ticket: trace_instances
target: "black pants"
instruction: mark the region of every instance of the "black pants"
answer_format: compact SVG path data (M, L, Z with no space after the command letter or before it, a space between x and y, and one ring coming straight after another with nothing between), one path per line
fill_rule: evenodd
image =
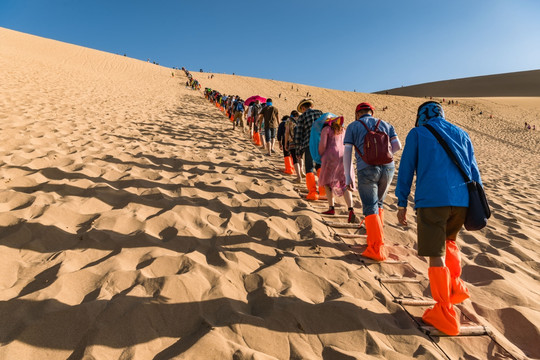
M306 148L304 153L305 169L306 174L309 172L315 172L315 169L314 162L311 155L309 148Z

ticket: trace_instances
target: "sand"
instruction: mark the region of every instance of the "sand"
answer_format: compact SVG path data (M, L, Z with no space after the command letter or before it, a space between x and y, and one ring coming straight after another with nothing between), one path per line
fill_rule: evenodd
M231 126L230 122L197 91L185 88L183 73L134 59L49 40L0 28L0 257L0 359L336 359L483 359L540 358L537 342L540 337L539 195L539 134L523 130L523 121L540 124L536 99L523 99L528 105L506 103L504 99L459 99L459 105L445 106L448 119L466 129L471 136L494 215L485 230L461 233L464 278L473 296L459 307L464 320L489 326L493 337L431 338L419 331L410 314L418 319L424 308L395 305L394 296L428 297L427 264L415 251L416 224L411 210L408 229L396 225L395 180L386 202L385 232L392 256L409 263L364 265L348 247L366 240L335 238L335 230L323 224L318 213L325 203L307 204L295 190L291 177L280 172L284 162L280 156L268 157ZM308 91L320 110L335 112L351 122L354 106L361 101L371 101L380 117L393 123L402 141L414 123L415 108L426 99L343 92L269 80L219 74L192 73L203 85L245 97L256 94L272 98L282 114L291 112ZM376 276L417 277L420 283L380 284Z
M384 90L377 92L383 94L387 93L392 95L424 97L422 96L457 97L540 97L540 70L532 70L530 71L524 71L464 78L433 82Z

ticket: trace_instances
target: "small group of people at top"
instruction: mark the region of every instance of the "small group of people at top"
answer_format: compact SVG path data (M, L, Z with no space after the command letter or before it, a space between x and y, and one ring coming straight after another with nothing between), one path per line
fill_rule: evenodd
M316 200L325 193L330 207L324 215L335 215L334 200L336 196L343 196L349 211L348 222L355 221L352 197L354 191L358 191L361 200L367 237L367 247L361 255L382 262L389 257L384 243L384 214L383 205L395 172L394 154L403 147L394 128L390 123L374 117L375 108L366 101L355 106L354 119L345 129L343 116L330 116L324 120L317 149L310 148L310 138L313 134L312 128L323 116L323 112L314 108L314 100L303 99L291 114L283 117L277 126L278 112L269 98L265 104L251 103L246 113L251 133L255 135L264 128L268 154L272 153L275 128L284 157L292 160L298 181L305 177L309 200ZM416 190L414 199L417 221L418 254L429 258L428 275L435 306L425 311L422 319L448 335L457 335L460 330L460 319L453 306L469 298L469 293L461 277L460 251L456 244L457 235L464 223L469 201L468 184L459 169L446 152L432 132L436 132L446 141L470 179L482 184L471 140L466 132L446 120L441 103L434 101L428 101L419 106L414 126L407 136L401 159L395 193L398 199L397 221L407 227L407 206L413 180L416 174ZM218 92L207 91L206 96L213 101L220 101L215 96ZM356 159L356 172L353 163L353 152ZM313 161L315 157L320 158L320 164Z
M532 124L525 122L525 130L534 130L532 131L536 130L536 128L534 124Z

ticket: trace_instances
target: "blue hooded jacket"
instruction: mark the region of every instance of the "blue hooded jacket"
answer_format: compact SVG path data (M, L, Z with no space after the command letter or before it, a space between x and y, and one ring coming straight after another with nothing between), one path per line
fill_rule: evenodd
M415 208L451 206L462 207L469 207L469 196L466 182L456 166L431 132L423 126L419 126L412 129L407 136L399 167L397 185L395 193L398 199L398 206L406 207L414 175L416 171ZM463 169L472 180L481 183L480 175L471 140L465 131L441 118L437 117L429 120L429 124L441 135L457 158Z

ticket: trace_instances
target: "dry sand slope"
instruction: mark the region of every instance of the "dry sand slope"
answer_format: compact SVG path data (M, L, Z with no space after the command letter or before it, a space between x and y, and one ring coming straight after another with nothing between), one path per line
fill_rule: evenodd
M540 322L538 253L539 249L538 136L521 131L522 116L535 116L531 110L500 108L480 101L473 105L498 110L490 121L468 110L473 101L448 110L449 118L470 130L495 214L487 230L463 234L464 274L473 295L460 309L478 322L489 322L503 348L488 337L441 339L434 342L418 330L406 312L392 301L391 293L415 296L429 295L425 278L418 284L390 285L389 293L375 280L376 275L424 276L427 264L415 256L415 224L404 231L396 225L392 211L387 212L386 228L392 252L411 264L362 266L318 219L315 210L298 197L290 181L276 170L281 164L279 157L268 159L247 140L231 135L230 123L197 92L183 88L183 76L171 77L171 70L136 60L0 29L0 298L0 359L320 359L445 359L443 351L453 359L511 358L504 348L517 357L540 357L537 344ZM366 98L378 107L390 106L383 118L394 122L403 140L419 99L357 94L305 87L324 109L348 116L355 103ZM277 106L288 113L301 95L287 83L218 75L210 81L195 73L203 85L241 94L275 96ZM389 195L387 208L395 210L395 196ZM408 309L418 316L420 310Z

